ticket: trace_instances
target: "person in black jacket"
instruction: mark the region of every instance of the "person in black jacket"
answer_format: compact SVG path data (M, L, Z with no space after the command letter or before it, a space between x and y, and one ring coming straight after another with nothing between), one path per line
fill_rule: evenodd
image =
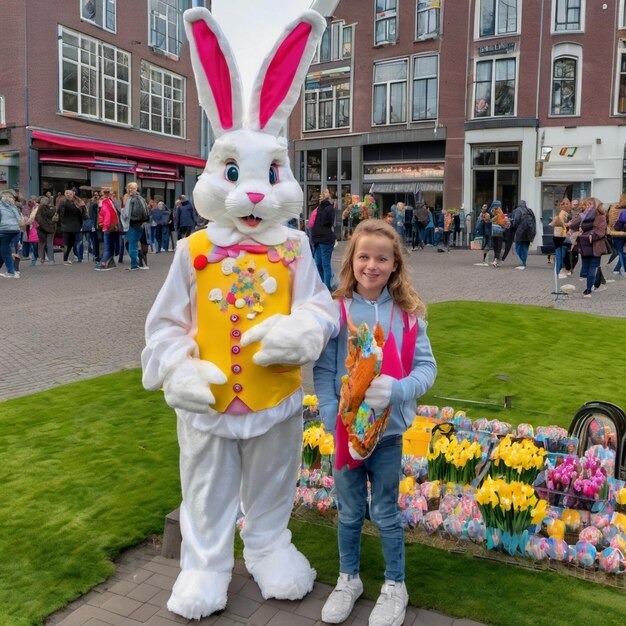
M313 245L314 257L318 271L322 280L329 290L331 290L332 269L331 264L332 254L336 239L334 231L335 217L335 208L330 196L329 190L325 189L320 196L320 203L318 207L314 225L311 231L311 240Z

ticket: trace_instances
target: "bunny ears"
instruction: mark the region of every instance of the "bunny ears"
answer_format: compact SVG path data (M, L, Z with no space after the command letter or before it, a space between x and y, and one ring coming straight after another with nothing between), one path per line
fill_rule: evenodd
M262 65L254 82L248 116L248 128L278 135L296 102L318 42L326 26L325 20L319 13L309 10L289 24ZM205 7L188 9L184 14L184 25L190 45L191 57L200 103L206 112L216 136L244 127L244 111L242 87L238 68L230 46L216 21Z

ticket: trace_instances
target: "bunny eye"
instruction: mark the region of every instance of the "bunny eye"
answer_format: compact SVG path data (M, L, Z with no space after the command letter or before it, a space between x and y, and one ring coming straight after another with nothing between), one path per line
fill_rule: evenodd
M233 183L238 181L239 175L239 168L235 162L231 162L226 164L225 172L224 173L225 179Z
M278 182L279 178L279 172L278 167L276 164L272 164L269 169L269 181L271 185L275 185Z

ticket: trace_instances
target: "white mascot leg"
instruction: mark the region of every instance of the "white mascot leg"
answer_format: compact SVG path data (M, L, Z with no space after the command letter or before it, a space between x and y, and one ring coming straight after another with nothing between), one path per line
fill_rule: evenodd
M313 587L316 573L305 556L300 553L291 542L291 534L287 526L293 506L298 469L301 461L302 439L302 418L300 413L275 426L262 436L240 442L243 466L241 495L242 509L245 515L243 530L241 534L244 544L244 557L247 568L259 586L263 597L292 600L302 599Z
M190 425L185 412L178 411L178 436L180 448L180 470L183 499L180 517L182 538L181 553L181 571L174 585L167 609L188 619L199 619L225 608L227 601L227 593L234 563L233 544L241 481L241 458L239 452L238 441L223 438L199 431Z

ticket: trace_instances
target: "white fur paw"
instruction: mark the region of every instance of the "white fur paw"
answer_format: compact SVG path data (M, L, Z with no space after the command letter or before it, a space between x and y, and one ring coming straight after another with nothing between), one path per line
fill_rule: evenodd
M199 619L210 615L225 608L227 603L227 592L231 577L231 572L223 573L192 570L182 570L179 575L173 587L171 595L167 603L167 609L172 612L188 619Z
M317 572L311 567L307 558L296 549L292 543L287 548L280 549L268 555L248 568L258 585L264 599L274 598L284 600L299 600L312 590Z

